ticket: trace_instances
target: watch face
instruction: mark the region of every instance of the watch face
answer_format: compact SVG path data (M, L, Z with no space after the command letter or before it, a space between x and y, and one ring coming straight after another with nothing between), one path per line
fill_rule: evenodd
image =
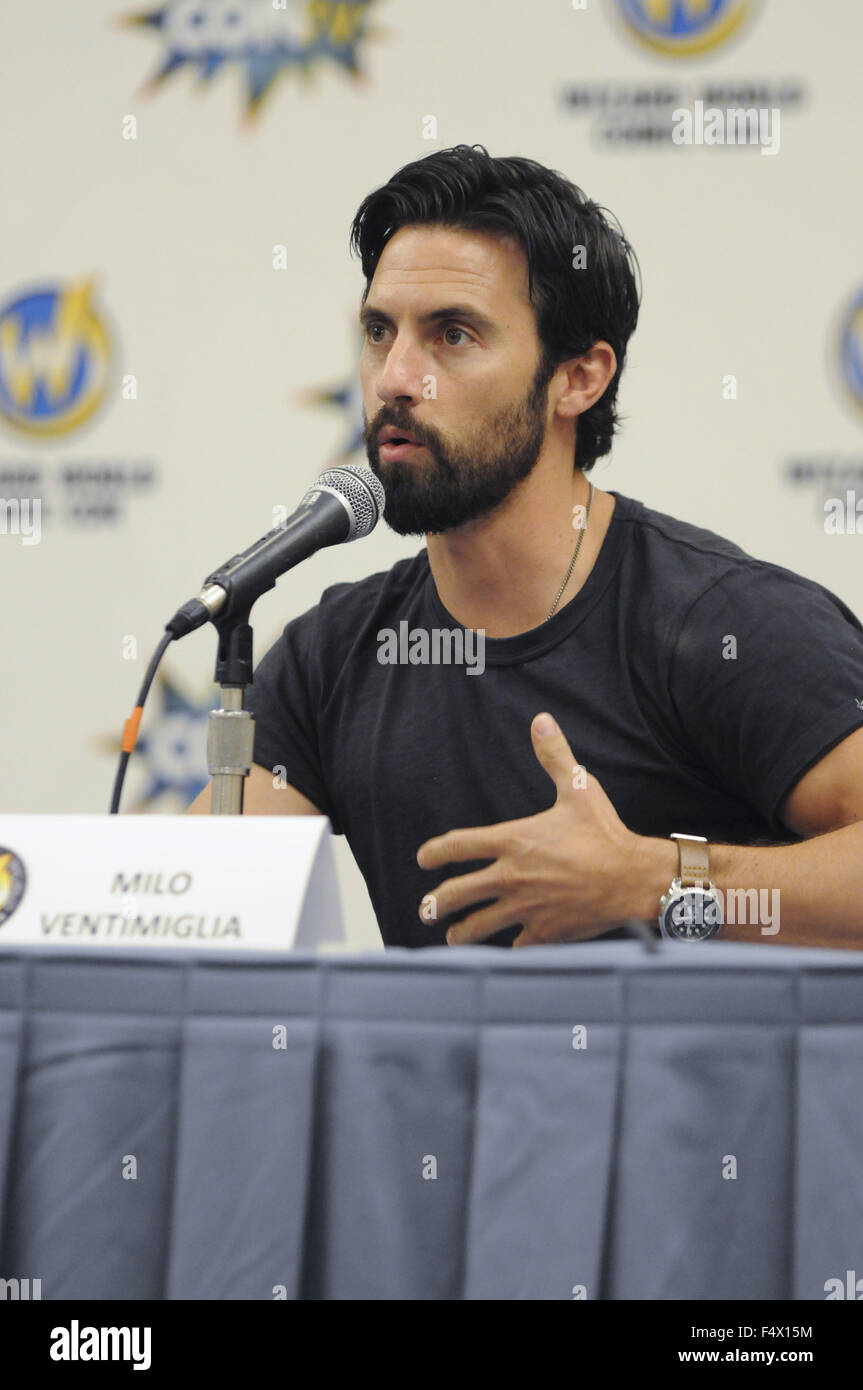
M711 891L696 887L691 887L677 890L663 909L660 920L661 928L668 937L683 941L701 941L710 939L717 934L723 922L720 903Z

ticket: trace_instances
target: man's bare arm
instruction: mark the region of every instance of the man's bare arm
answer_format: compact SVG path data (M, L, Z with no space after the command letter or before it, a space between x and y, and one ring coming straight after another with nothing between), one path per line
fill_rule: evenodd
M322 814L312 802L292 786L275 786L273 772L253 763L244 787L243 814L260 815L318 815ZM209 783L187 809L187 814L210 814L211 783Z
M863 949L863 729L857 729L845 738L806 773L783 802L779 812L782 822L805 840L799 844L770 847L711 844L710 857L711 879L725 892L726 922L721 934L728 940L772 942L791 945ZM650 902L658 902L657 891L667 892L670 865L676 874L676 854L667 841L643 840L651 896L643 898L642 911L645 916ZM729 892L734 893L735 922L728 923Z

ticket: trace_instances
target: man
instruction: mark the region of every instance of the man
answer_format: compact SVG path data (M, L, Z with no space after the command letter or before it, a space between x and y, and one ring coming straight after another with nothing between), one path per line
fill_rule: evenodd
M522 945L621 934L632 916L653 923L682 864L672 833L707 839L687 871L696 887L712 880L712 903L737 900L739 919L721 930L727 939L863 947L863 628L852 612L822 586L750 556L723 538L591 485L586 475L612 444L617 388L639 307L630 246L601 210L560 175L524 158L492 159L482 147L459 146L411 163L362 202L351 232L366 278L361 373L368 458L385 489L387 523L402 535L427 535L427 548L384 573L327 589L317 606L290 624L257 668L247 704L256 717L255 761L244 806L249 813L325 814L347 838L367 883L385 944L414 946L481 941ZM193 808L208 809L208 789Z

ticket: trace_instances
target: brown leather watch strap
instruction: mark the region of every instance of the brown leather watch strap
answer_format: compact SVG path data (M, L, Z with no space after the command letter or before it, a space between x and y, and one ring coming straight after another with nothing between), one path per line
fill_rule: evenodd
M709 847L706 838L689 834L672 833L671 837L677 841L679 856L679 876L682 887L705 886L710 882Z

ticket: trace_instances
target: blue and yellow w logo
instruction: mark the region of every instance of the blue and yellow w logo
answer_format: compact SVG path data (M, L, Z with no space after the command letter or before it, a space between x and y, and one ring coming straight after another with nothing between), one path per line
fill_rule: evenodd
M89 280L64 288L43 288L18 297L0 309L0 414L13 428L31 436L51 436L71 431L95 410L104 395L108 369L109 347L105 326L91 303L93 284Z
M737 29L751 8L752 0L617 0L621 13L635 37L656 51L673 56L687 56L704 52L721 44Z

